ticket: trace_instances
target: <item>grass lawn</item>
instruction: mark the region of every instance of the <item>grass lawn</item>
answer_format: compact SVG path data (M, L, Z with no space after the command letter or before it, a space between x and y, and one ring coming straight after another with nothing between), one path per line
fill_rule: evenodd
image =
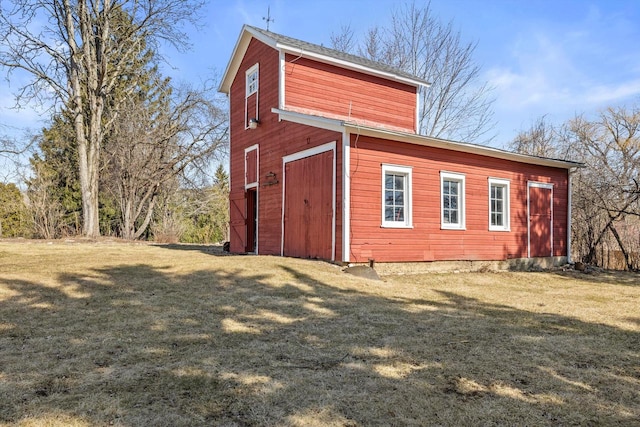
M1 242L0 247L0 425L39 426L123 425L128 426L257 425L321 426L432 425L640 425L640 276L634 274L530 273L488 273L387 276L381 283L347 275L338 267L327 263L275 257L222 256L217 248L190 246L159 246L119 243L31 243Z

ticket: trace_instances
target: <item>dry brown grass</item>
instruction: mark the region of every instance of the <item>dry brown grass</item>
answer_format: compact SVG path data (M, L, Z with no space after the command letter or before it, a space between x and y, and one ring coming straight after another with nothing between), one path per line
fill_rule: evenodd
M90 243L4 243L0 243L0 424L34 426L145 425L229 425L350 426L395 425L640 425L640 279L634 274L505 273L440 274L388 277L380 283L346 275L338 267L326 263L273 257L224 256L207 247Z

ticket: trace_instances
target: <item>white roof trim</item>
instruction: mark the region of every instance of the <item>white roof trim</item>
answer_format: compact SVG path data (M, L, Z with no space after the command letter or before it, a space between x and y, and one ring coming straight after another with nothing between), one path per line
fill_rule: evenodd
M344 125L352 133L419 145L445 149L454 151L480 155L523 163L567 169L583 167L583 164L576 162L547 158L515 153L496 148L468 143L462 142L452 141L419 135L362 126L357 125L359 124L345 122Z
M280 120L285 120L291 122L320 128L334 131L342 133L345 129L344 122L340 120L305 114L276 108L272 108L272 113L278 114Z
M349 122L274 108L272 112L279 115L279 119L335 131L369 136L423 146L438 148L518 162L528 164L566 169L571 169L583 167L582 163L533 156L511 152L491 147L461 142L446 140L419 135L364 126Z
M255 38L261 42L279 51L288 53L316 60L320 62L332 64L342 68L350 69L381 77L388 80L392 80L415 86L429 86L426 82L397 75L340 59L312 52L306 51L302 49L278 42L274 39L256 31L245 24L242 29L222 78L218 91L224 93L228 94L234 77L238 71L240 64L249 45L251 38Z

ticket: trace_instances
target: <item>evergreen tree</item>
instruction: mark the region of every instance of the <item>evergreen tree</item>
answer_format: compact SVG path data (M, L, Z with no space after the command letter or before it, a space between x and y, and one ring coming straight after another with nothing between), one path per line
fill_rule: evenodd
M26 208L22 194L15 184L11 183L8 184L0 183L0 237L14 237L25 236L28 230Z

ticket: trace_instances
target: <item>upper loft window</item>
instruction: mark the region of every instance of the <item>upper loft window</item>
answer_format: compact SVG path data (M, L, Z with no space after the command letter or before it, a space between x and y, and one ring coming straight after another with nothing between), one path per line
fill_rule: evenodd
M246 72L246 98L253 94L258 92L259 74L259 64L256 64L250 68Z

